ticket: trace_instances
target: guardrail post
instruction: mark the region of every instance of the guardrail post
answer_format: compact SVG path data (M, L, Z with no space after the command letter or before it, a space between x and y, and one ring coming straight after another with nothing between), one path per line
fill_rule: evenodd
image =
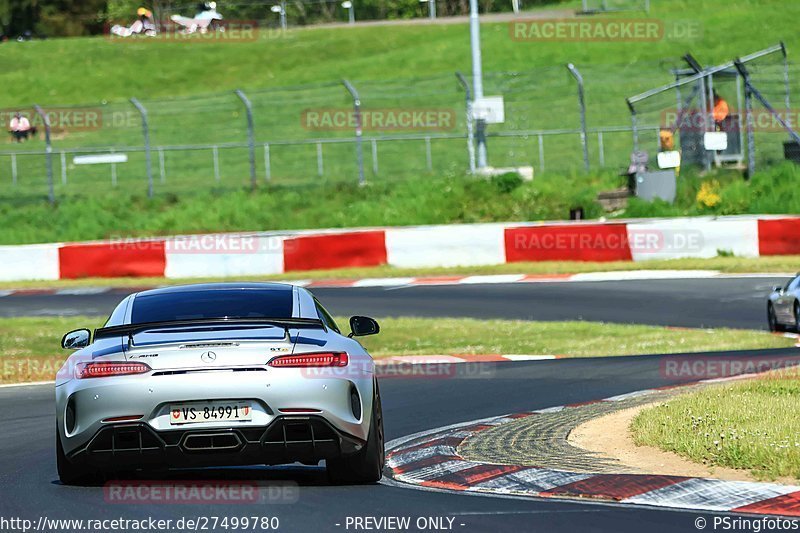
M473 127L472 104L472 99L470 87L465 77L460 72L456 72L455 74L459 82L465 91L466 97L466 121L468 148L469 166L470 173L474 174L476 165L475 158L476 160Z
M145 107L135 98L131 98L130 101L140 114L141 115L143 132L145 147L146 165L146 169L148 181L148 198L153 198L153 184L152 163L149 128L148 113Z
M251 183L251 187L254 191L257 185L256 176L255 151L255 140L254 121L252 105L249 99L241 89L237 89L235 93L243 103L246 109L248 128L248 143Z
M569 63L567 68L577 82L581 129L581 134L580 134L583 151L584 163L585 169L588 173L590 166L588 147L585 98L584 91L584 81L580 73L573 63Z
M359 95L355 87L347 80L343 78L342 82L352 97L354 105L355 123L356 149L356 153L359 176L359 185L364 185L366 182L364 173L363 152L363 148L362 144L363 140L361 109L361 103Z
M45 128L46 154L46 162L48 185L48 197L50 204L55 204L55 199L53 177L52 152L51 135L51 126L49 118L42 108L38 104L33 107L42 120Z

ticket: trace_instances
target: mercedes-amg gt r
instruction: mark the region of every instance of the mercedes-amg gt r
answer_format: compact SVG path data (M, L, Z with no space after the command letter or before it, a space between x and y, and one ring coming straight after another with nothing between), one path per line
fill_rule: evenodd
M111 473L164 468L294 463L317 464L324 459L329 478L336 483L368 483L380 480L384 463L384 443L380 397L371 356L352 336L378 334L379 326L371 317L351 317L351 334L343 334L329 313L309 291L297 286L273 283L228 284L222 283L167 287L135 293L123 298L102 328L74 330L63 337L62 348L76 350L59 371L55 385L57 413L56 450L59 477L64 484L91 482Z

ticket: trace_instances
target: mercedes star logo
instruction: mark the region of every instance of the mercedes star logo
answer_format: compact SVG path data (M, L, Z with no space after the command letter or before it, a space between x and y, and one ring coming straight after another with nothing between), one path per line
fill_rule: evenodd
M215 361L217 356L214 352L210 351L206 352L204 352L201 356L201 360L206 363L211 363Z

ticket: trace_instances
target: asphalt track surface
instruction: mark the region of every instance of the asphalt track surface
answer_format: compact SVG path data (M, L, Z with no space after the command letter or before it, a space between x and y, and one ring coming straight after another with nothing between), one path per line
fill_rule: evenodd
M497 318L531 320L579 320L676 326L681 327L727 327L757 329L766 328L766 297L773 285L784 284L787 278L744 277L728 278L582 282L479 285L417 286L385 288L316 288L312 290L335 315L365 314L377 317L397 316ZM97 294L16 294L0 298L0 316L107 315L129 290L116 290Z
M428 516L454 518L453 530L466 532L589 531L638 532L694 531L698 512L535 499L514 499L423 491L387 485L338 487L328 485L321 467L301 467L183 471L143 479L286 481L299 484L298 500L286 504L128 505L106 503L102 487L69 487L58 484L53 450L54 404L52 385L0 389L0 491L0 516L38 521L39 517L85 519L178 519L182 517L278 516L281 531L356 531L345 527L347 517L410 516L413 520ZM764 291L774 280L754 279L662 282L618 282L469 287L425 287L394 290L370 289L319 289L315 291L336 313L370 313L377 316L411 314L423 316L453 315L516 318L576 318L684 325L761 326ZM491 376L481 378L383 379L382 388L387 440L445 425L508 413L598 399L676 382L660 370L661 356L496 363ZM118 295L30 297L39 303L21 303L10 296L0 299L3 314L35 314L36 309L73 307L81 313L107 314ZM797 350L779 350L770 354L798 354ZM635 294L639 303L630 310ZM710 525L714 515L704 514ZM617 301L606 301L617 293Z

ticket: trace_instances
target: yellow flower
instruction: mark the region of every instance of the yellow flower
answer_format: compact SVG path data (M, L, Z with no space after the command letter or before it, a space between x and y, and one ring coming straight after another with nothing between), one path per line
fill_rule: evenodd
M721 198L718 192L720 187L718 180L710 180L702 184L696 196L696 201L706 207L713 207L719 204L721 200Z

